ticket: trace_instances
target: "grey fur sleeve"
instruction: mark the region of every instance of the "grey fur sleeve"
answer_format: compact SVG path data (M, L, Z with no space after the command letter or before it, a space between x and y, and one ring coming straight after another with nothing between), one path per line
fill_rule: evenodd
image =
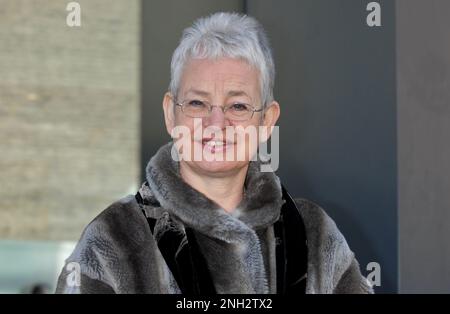
M85 229L72 254L67 259L58 279L56 291L57 294L62 294L109 293L114 293L114 289L107 283L107 278L110 272L105 269L108 264L114 262L115 256L111 239L106 239L109 232L104 223L94 220Z
M59 277L57 286L56 293L116 293L120 294L137 293L151 293L166 292L164 282L158 278L166 274L164 266L160 261L161 257L157 253L157 245L152 236L145 217L135 200L134 196L130 195L112 204L98 215L84 230L72 254L66 259L66 263Z
M71 284L70 282L71 280L67 278L69 275L67 271L63 270L61 274L58 279L57 287L55 293L58 294L111 294L115 293L112 287L101 281L89 278L89 277L83 274L80 275L80 280L79 285Z
M333 293L338 294L373 294L374 292L367 279L363 277L360 271L359 265L355 258L352 262L339 281Z
M334 222L319 205L306 199L299 198L295 201L304 220L308 244L308 276L307 293L318 293L322 294L335 293L373 293L372 289L365 278L361 274L358 263L354 254L349 247L347 242Z

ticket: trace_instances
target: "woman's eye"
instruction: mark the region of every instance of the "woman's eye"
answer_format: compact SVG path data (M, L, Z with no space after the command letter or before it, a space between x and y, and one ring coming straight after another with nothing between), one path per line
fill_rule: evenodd
M193 100L188 103L190 106L197 107L201 107L206 105L201 101L197 100Z
M236 103L232 105L231 106L230 108L235 111L247 111L249 110L249 106L245 104L241 103Z

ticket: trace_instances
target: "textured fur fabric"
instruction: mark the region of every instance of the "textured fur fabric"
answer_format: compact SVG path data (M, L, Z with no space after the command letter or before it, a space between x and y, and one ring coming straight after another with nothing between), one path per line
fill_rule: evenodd
M201 251L207 262L217 293L252 294L276 293L275 241L272 224L278 219L282 202L280 180L273 172L259 172L259 162L250 162L245 184L245 191L243 199L231 216L215 203L183 181L179 173L179 163L171 159L172 142L161 148L148 164L145 175L150 187L143 185L140 190L141 195L151 203L158 201L161 206L148 205L144 207L146 215L157 219L153 236L139 206L131 194L108 207L86 227L73 253L67 260L58 280L57 293L181 293L158 248L157 241L168 229L183 233L185 226L193 229ZM320 207L304 199L297 199L296 203L305 222L308 245L308 268L306 293L371 293L372 289L360 272L358 263L335 224Z

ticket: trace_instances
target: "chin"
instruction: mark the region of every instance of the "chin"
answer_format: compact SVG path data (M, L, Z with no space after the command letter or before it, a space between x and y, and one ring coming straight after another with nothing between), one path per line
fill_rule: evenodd
M204 160L202 161L192 161L187 163L190 167L209 176L223 176L229 173L237 172L243 168L245 168L250 163L247 161L208 161Z
M196 172L207 176L216 177L226 177L226 176L240 171L249 165L250 157L251 156L245 148L249 145L239 146L234 143L226 144L228 145L212 146L207 146L205 143L194 141L188 144L194 149L186 151L186 155L182 158L182 162L188 167ZM237 156L242 156L242 158L238 160Z

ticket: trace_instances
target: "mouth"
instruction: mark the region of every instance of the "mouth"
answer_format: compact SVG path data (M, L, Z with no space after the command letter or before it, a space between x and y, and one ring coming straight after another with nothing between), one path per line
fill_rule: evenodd
M234 143L234 142L224 140L220 140L211 138L203 138L201 144L202 142L202 147L205 151L205 149L211 153L222 152L223 152L231 148Z

